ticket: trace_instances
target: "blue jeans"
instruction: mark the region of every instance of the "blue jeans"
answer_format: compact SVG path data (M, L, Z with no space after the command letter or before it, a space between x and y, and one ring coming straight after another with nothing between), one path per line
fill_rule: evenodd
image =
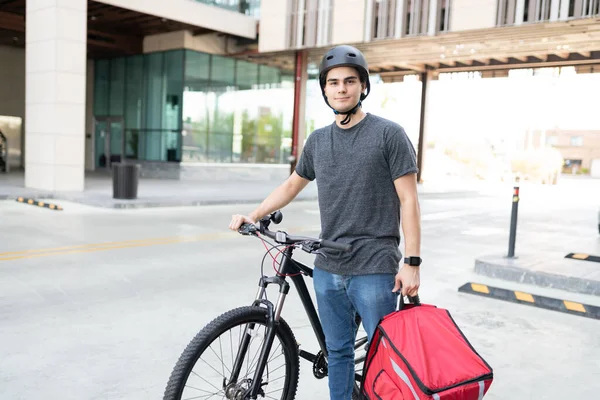
M397 295L392 292L394 285L394 274L377 274L350 276L336 275L314 267L313 279L319 315L326 339L326 345L328 353L328 367L330 400L351 400L354 381L355 366L354 361L354 346L357 327L355 321L356 311L361 317L364 328L370 341L381 318L395 310Z

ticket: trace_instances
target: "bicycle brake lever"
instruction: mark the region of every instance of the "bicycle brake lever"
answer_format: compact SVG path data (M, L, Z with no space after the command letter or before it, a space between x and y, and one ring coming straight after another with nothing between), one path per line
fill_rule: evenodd
M327 254L321 251L321 250L320 250L313 251L313 254L316 254L321 255L325 258L327 258Z

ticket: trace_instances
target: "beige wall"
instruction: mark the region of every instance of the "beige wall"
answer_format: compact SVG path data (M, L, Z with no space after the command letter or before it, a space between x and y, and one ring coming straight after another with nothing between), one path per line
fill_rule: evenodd
M193 36L190 31L177 31L166 33L146 36L143 41L143 49L144 53L169 50L174 49L181 49L183 48L213 54L224 54L242 51L243 47L236 45L233 39L221 34L215 33Z
M450 19L450 30L453 31L488 28L496 26L496 18L497 0L452 0L452 5Z
M332 0L333 4L332 41L332 45L341 44L347 44L364 42L365 18L365 10L366 12L365 0Z
M23 118L22 133L23 138L25 133L25 49L16 47L0 46L0 93L5 94L9 93L11 96L0 96L0 115L17 116ZM93 75L93 61L88 60L87 67L86 102L86 114L85 169L89 170L93 169ZM24 154L25 148L24 143L22 143L22 150Z
M534 132L533 137L533 143L535 147L543 147L546 138L553 136L557 138L554 146L561 154L564 159L578 159L582 160L582 168L590 168L593 159L600 159L600 131L584 130L548 130L545 135L541 132ZM583 137L583 142L582 146L571 146L571 137L578 136Z
M252 39L256 38L257 30L257 20L253 17L190 0L148 1L150 0L96 0L99 2L152 15L218 31Z
M287 34L286 30L288 17L288 0L262 0L260 12L261 20L259 30L259 51L264 52L277 51L286 49L286 42Z

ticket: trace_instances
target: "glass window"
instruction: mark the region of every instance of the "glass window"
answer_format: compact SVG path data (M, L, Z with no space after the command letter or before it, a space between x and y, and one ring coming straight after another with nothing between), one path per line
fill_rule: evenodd
M142 127L142 105L144 104L143 89L144 60L143 55L135 55L126 59L125 114L125 158L138 159L140 147L140 130Z
M271 67L261 65L259 68L259 84L263 87L263 85L268 85L268 87L273 87L279 85L281 82L281 74L279 69Z
M95 62L94 76L95 74L94 91L94 116L107 116L109 112L108 104L109 100L109 76L110 72L109 67L110 67L109 60L99 60Z
M235 79L237 88L240 90L245 90L254 88L258 83L258 64L255 64L241 60L237 61L236 72L236 77Z
M110 61L110 73L109 106L109 116L123 116L124 112L125 78L125 58L117 58Z
M181 160L180 143L180 136L182 116L182 101L184 78L183 70L184 68L184 50L169 51L165 55L164 63L165 85L165 99L163 111L162 126L163 131L162 144L166 152L165 155L167 161L177 161Z
M187 50L185 54L185 87L191 91L202 90L209 85L210 75L210 55L208 54Z
M144 155L146 160L161 160L161 127L164 80L163 73L163 63L164 53L153 53L145 56L145 99L146 104L145 111L145 127L144 131L145 141Z
M209 111L208 107L209 101L208 89L210 85L210 76L211 56L208 54L187 50L185 55L184 90L183 95L182 118L183 122L182 143L182 160L186 161L207 162L208 143Z
M580 147L578 146L583 146L583 137L581 136L572 136L570 139L571 146L575 146Z
M211 85L214 90L225 91L229 87L235 84L235 59L213 55L211 63Z
M258 18L260 13L260 0L195 0L198 2L210 5L215 6L232 11L240 13Z

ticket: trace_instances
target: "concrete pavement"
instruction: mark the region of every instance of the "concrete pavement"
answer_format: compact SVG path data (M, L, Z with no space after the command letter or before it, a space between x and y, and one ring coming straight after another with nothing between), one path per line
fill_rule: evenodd
M16 172L5 175L0 174L0 199L14 199L21 197L62 200L99 207L112 208L136 208L186 206L229 204L258 203L271 193L283 181L271 180L258 181L238 180L223 180L197 181L141 178L139 183L137 199L131 200L113 199L111 176L104 172L86 173L85 188L84 192L54 192L25 188L23 173ZM469 182L457 179L419 185L419 192L424 195L465 196L472 193L498 189L482 182ZM317 200L317 185L312 181L298 196L297 200Z
M226 230L230 214L245 211L250 205L129 209L94 207L63 201L64 211L56 212L11 201L0 202L0 218L3 227L0 249L0 357L3 361L0 376L0 398L15 399L160 399L173 365L188 342L206 323L224 311L248 303L254 296L264 249L257 239L239 236ZM588 304L600 305L599 297L503 280L474 273L474 259L485 254L502 254L507 246L510 211L510 193L501 196L474 194L469 196L441 195L422 197L423 258L421 298L423 302L447 308L472 344L494 368L495 380L486 399L573 399L594 398L600 389L596 373L600 370L600 338L596 335L599 321L457 292L458 287L469 281ZM582 195L570 200L541 188L523 191L516 252L519 257L528 251L554 257L598 242L593 219L596 207ZM318 204L306 200L286 206L281 229L309 236L319 234ZM292 289L282 316L289 322L303 348L314 352L315 342L299 301ZM311 365L302 360L298 399L326 399L326 381L312 378ZM312 257L300 252L300 259L310 264Z

